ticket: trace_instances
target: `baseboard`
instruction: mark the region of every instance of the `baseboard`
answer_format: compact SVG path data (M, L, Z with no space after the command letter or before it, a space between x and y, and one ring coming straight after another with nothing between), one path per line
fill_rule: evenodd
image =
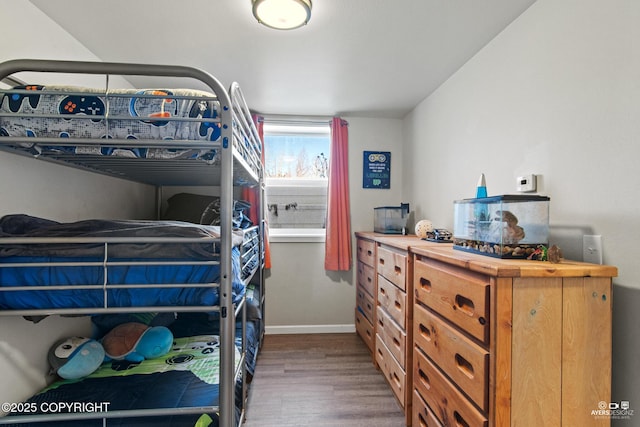
M308 334L331 333L354 333L356 329L354 324L346 324L344 325L299 325L277 326L265 326L265 334Z

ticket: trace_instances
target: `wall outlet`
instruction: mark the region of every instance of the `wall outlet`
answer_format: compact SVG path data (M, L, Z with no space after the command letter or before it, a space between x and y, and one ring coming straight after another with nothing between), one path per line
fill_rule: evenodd
M517 183L516 190L520 192L535 192L537 187L536 182L536 175L532 174L528 175L521 176L517 178Z
M583 235L583 261L586 262L596 264L603 264L602 243L601 235Z

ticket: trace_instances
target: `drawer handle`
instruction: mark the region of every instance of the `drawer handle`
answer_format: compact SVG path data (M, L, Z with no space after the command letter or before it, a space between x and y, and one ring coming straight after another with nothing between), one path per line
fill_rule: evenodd
M422 369L418 369L418 373L421 381L427 390L430 390L431 388L430 379Z
M397 338L393 337L393 342L394 344L397 348L401 348L401 344L399 340Z
M401 383L400 379L396 373L397 372L393 372L392 377L390 374L390 379L396 383L398 388L401 388L402 383Z
M373 252L371 250L367 250L367 256L373 256Z
M396 309L401 310L402 310L402 304L398 301L396 299L395 304Z
M474 369L472 364L467 360L459 354L456 354L455 357L456 364L459 370L466 376L471 379L475 378L474 377Z
M454 411L454 415L456 426L464 427L468 427L470 426L462 417L457 411Z
M424 418L422 414L418 414L418 417L419 427L429 427Z
M384 265L384 258L379 258L379 264Z
M371 338L372 338L371 331L367 329L368 330L365 330L367 336Z
M420 279L420 285L425 291L430 292L432 287L430 280L422 277Z
M380 327L384 329L384 321L380 316L378 319L378 323L380 326Z
M455 298L455 304L454 309L460 308L462 311L470 316L473 316L475 307L473 301L461 295L457 294Z
M402 268L398 266L395 266L394 269L396 274L401 275L402 273Z
M419 328L421 334L426 340L431 341L431 331L429 328L422 324L421 325L420 323Z

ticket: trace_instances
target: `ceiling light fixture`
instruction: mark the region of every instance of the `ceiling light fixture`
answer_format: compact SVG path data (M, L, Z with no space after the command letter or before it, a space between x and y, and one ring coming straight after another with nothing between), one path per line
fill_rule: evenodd
M312 5L311 0L252 0L253 8L253 14L259 23L271 28L284 30L295 29L307 24L310 19Z

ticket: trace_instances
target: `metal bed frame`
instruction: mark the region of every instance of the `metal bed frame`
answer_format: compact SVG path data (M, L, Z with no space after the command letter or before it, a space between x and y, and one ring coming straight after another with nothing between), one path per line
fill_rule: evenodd
M263 181L261 157L262 145L238 83L233 83L227 91L217 79L204 71L189 67L142 64L36 60L12 60L0 64L0 80L21 72L37 72L105 75L105 93L108 97L109 76L124 76L183 77L204 83L214 95L220 107L219 118L201 120L219 123L221 134L216 141L175 140L171 141L96 139L86 138L69 140L69 145L145 147L157 147L181 149L215 149L220 159L214 165L193 159L158 160L101 156L77 156L66 154L44 154L38 157L44 160L153 185L160 189L163 185L199 185L220 186L220 239L211 239L211 244L219 244L220 283L205 285L218 287L220 302L218 307L113 307L43 310L14 310L0 311L0 315L71 314L154 311L220 311L220 394L218 407L170 408L73 414L53 414L0 418L0 424L85 419L104 419L143 416L161 416L169 414L189 414L219 411L220 427L235 426L235 382L241 375L243 383L242 411L239 422L243 419L246 400L245 343L246 324L245 299L235 307L232 300L232 261L231 257L233 198L233 186L257 186L260 191L260 203L263 204ZM19 147L21 143L52 145L63 145L68 141L51 138L0 137L0 149L17 154L33 156ZM264 245L262 241L264 233L261 207L259 211L260 260L245 281L246 285L257 271L258 280L262 281L262 272ZM235 370L235 322L237 315L242 317L242 343L240 369ZM121 239L101 239L77 238L77 243L99 243L104 246L106 267L109 245L122 243ZM0 245L19 243L56 243L58 239L14 240L0 238ZM158 238L153 240L173 244L186 240L178 238ZM137 238L125 240L131 243L143 243L151 240ZM201 285L170 284L171 287ZM108 120L108 117L91 116ZM104 283L105 292L109 285Z

